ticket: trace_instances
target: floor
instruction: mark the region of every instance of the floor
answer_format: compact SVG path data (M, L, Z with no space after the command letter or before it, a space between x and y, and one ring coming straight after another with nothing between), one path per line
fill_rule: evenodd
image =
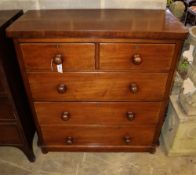
M167 157L161 147L158 148L155 154L143 153L80 153L50 152L47 154L42 154L39 147L38 148L36 144L37 140L37 136L35 136L34 143L34 151L36 155L36 163L30 163L26 158L22 152L15 148L7 147L0 147L0 175L196 175L196 157Z

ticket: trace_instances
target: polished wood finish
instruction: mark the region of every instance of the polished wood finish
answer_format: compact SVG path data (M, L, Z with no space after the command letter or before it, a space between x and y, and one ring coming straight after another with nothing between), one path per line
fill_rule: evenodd
M187 35L187 30L169 11L153 10L42 10L40 11L29 11L17 22L10 27L7 31L8 36L13 37L24 82L27 91L37 127L40 144L43 153L50 151L145 151L154 152L156 147L162 124L164 120L164 115L167 105L176 64L180 55L183 42ZM50 68L62 65L63 69L63 73ZM67 54L67 65L65 60ZM62 48L60 53L58 48Z
M30 161L34 161L35 157L32 148L32 142L35 131L35 128L27 98L20 74L19 67L17 62L13 44L11 40L6 37L5 33L5 29L14 21L24 13L19 10L7 10L5 11L0 11L0 72L0 146L13 146L18 148L24 152Z
M94 67L95 61L95 45L91 43L84 43L86 44L80 43L65 43L61 44L55 43L50 43L44 44L38 43L32 44L34 43L30 44L22 44L21 47L24 58L24 62L25 66L28 71L57 71L57 69L54 58L55 59L62 59L57 61L59 63L61 62L64 71L83 70L94 70L95 66Z
M60 43L95 43L96 47L96 49L99 49L99 47L100 43L112 43L114 42L114 38L97 38L93 37L85 38L80 37L74 38L67 37L61 38L55 38L57 37L51 38L39 38L41 37L35 38L24 38L20 37L22 38L15 38L15 42L16 41L22 44L23 43L27 43L31 44L36 43ZM115 38L115 43L133 43L138 44L136 43L151 44L177 44L175 43L182 41L180 40L173 39L169 40L153 39L151 39L127 38ZM7 33L9 30L8 28ZM97 55L94 56L97 57Z
M35 102L34 104L38 119L41 125L51 125L55 124L56 125L60 124L67 125L110 125L108 124L115 125L135 125L142 124L146 125L153 124L151 125L157 124L159 118L159 114L161 107L161 103L157 102L44 102L46 103L40 102ZM62 119L62 113L68 113L65 118L69 117L69 119L64 121L64 116ZM134 119L130 120L130 112L134 113ZM148 110L153 109L155 110Z
M98 127L86 126L76 127L72 128L71 126L67 127L68 126L58 126L52 125L54 126L42 126L41 129L44 137L44 141L47 145L52 146L62 146L66 147L74 145L78 146L81 145L86 145L87 147L100 146L127 146L127 144L131 146L141 146L148 145L152 144L153 140L154 133L155 127L151 126L130 127L118 126L119 127L111 126L103 127L105 126ZM127 136L131 139L130 143L128 143L126 142L128 142L126 138Z
M62 54L56 54L51 60L53 64L57 65L61 65L63 62L63 58Z
M148 44L126 43L101 43L100 46L100 69L105 70L138 70L159 72L162 71L168 71L171 67L172 60L175 49L175 44Z
M61 114L61 118L63 121L67 121L70 120L70 113L68 112L62 112Z
M166 11L162 10L134 10L116 9L100 10L90 9L88 10L49 10L33 11L29 11L22 18L9 28L8 32L8 36L12 37L23 38L38 38L71 37L92 37L115 38L127 38L160 39L182 39L186 38L188 32L184 26L171 14L169 10Z
M109 72L105 73L101 72L93 72L89 73L81 72L72 73L67 73L62 74L56 73L28 73L29 84L32 93L32 97L34 101L62 101L66 100L71 101L119 101L151 101L162 100L164 97L168 75L169 74L163 73L130 73L130 74L123 72Z
M73 144L75 139L72 137L69 136L65 138L65 143L69 145Z
M67 90L67 86L66 85L61 83L62 84L58 84L56 90L57 88L57 92L60 94L64 94Z
M143 59L140 54L135 54L132 56L132 60L133 64L138 65L142 63L143 61Z

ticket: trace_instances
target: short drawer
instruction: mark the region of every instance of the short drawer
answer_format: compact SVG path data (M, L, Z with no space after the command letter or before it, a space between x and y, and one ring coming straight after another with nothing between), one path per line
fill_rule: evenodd
M22 52L24 64L27 71L57 71L57 65L62 63L63 71L77 70L94 70L95 68L95 45L90 43L53 43L37 44L29 43L27 44L22 44L20 45Z
M18 129L16 124L6 124L0 123L0 145L9 145L7 144L14 145L18 145L22 143L19 133Z
M3 97L1 97L0 100L0 120L6 120L15 119L15 118L14 114L13 109L8 99L9 98Z
M161 71L167 71L171 68L172 60L172 59L174 55L175 48L175 44L147 44L125 43L101 43L100 46L100 69L105 70L135 70L160 72Z
M109 126L101 127L84 127L86 126L76 127L54 126L41 126L41 128L45 144L48 145L53 146L57 145L62 146L62 145L67 146L76 146L85 145L89 147L98 146L120 146L118 145L125 146L129 145L131 146L135 145L142 146L151 145L153 141L154 131L155 133L155 127L125 127L121 126L117 127L107 127Z
M106 73L99 72L97 73L86 73L88 72L79 73L66 73L62 74L58 73L29 73L28 76L33 99L35 101L62 101L66 100L75 101L109 101L137 101L144 100L148 101L157 100L162 100L164 96L168 74L164 73L127 73L123 72L115 73L114 72Z
M46 103L40 102L33 103L34 104L38 119L40 124L47 125L59 124L68 125L93 125L91 124L98 125L96 124L103 125L120 125L118 124L126 125L153 124L157 124L159 118L159 114L161 107L161 102L44 102Z

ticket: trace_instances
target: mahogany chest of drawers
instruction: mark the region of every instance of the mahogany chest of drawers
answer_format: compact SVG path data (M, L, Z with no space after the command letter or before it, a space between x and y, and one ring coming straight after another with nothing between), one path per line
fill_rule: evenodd
M39 11L29 11L7 30L7 35L13 38L17 52L24 83L27 91L36 123L41 147L43 152L54 151L145 151L154 152L159 137L160 131L164 118L164 113L167 106L173 75L183 42L187 35L187 29L171 15L169 11L149 10L41 10Z
M16 55L12 41L6 37L5 29L13 22L20 17L24 13L20 10L2 10L0 13L0 146L13 146L18 148L22 150L26 155L30 161L34 161L35 157L32 148L32 142L35 131L35 127L33 119L28 101L20 73L19 66L16 57Z

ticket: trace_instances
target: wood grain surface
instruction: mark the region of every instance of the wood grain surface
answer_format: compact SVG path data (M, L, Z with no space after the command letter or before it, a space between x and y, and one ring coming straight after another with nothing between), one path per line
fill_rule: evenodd
M73 10L37 10L29 11L21 18L10 27L8 28L7 33L9 37L26 38L41 38L45 37L49 38L60 37L96 37L109 38L113 37L118 38L130 38L161 39L182 39L186 38L188 31L168 10L147 10L111 9L104 9L94 10L96 9Z
M160 102L44 102L35 102L34 104L37 115L40 125L52 125L56 124L65 125L119 125L137 125L139 124L144 125L157 124L158 121L161 104ZM62 116L64 112L68 112L68 120L63 120ZM132 112L134 116L130 121L128 114L128 112Z
M159 101L164 99L164 97L168 75L167 73L132 73L128 74L123 72L106 72L108 73L100 72L92 72L88 73L84 72L76 72L74 73L28 73L28 77L33 99L35 101L92 101L149 101ZM137 84L138 88L138 92L133 94L130 88L132 83ZM58 90L59 85L64 85L66 89L64 93L59 93Z

